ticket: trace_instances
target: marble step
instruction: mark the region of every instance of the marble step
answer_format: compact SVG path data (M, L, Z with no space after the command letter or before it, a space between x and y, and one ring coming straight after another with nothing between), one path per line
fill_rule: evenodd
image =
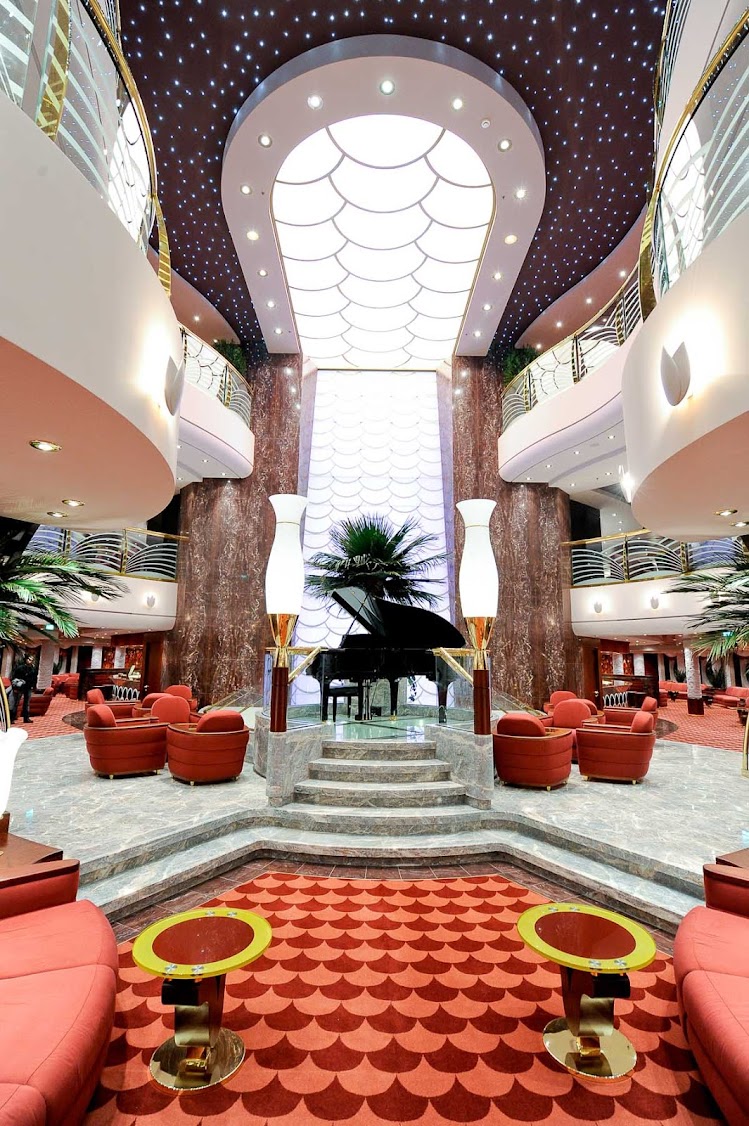
M367 807L351 808L343 806L296 802L276 810L279 825L284 828L303 829L311 831L372 835L411 834L445 834L480 828L481 812L467 805L455 805L422 807L372 808Z
M330 806L339 806L353 809L362 807L374 810L396 808L426 808L465 805L465 787L461 784L448 781L414 782L361 782L356 780L334 781L312 779L295 785L294 792L294 802Z
M378 760L356 759L316 759L309 763L310 778L325 781L335 781L392 783L450 781L451 764L435 759L398 760L386 759Z
M421 760L430 759L436 756L436 745L435 741L397 740L343 741L322 741L322 754L324 758L353 760Z
M679 892L658 882L658 873L643 879L543 840L528 838L518 831L474 828L462 832L400 835L361 835L343 832L330 833L285 827L255 825L186 847L179 853L160 859L145 858L141 866L104 879L82 881L80 896L100 905L113 922L180 893L255 858L273 858L278 872L293 870L295 863L304 862L389 866L405 871L410 865L421 871L432 863L495 862L501 875L502 862L512 862L532 874L550 878L575 893L589 896L643 923L674 933L679 921L691 908L703 903L702 897Z

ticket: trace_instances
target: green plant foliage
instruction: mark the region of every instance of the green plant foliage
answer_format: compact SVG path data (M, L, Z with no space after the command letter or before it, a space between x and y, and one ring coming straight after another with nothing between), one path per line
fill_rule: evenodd
M670 592L681 593L688 592L705 594L702 612L689 621L690 627L700 631L700 635L692 641L692 648L699 652L707 653L712 660L721 660L736 649L749 647L749 555L744 547L737 545L733 557L715 569L695 572L685 575L670 588Z
M687 679L687 674L685 669L680 668L677 666L674 670L673 678L675 682L680 683L685 683Z
M53 625L64 637L76 637L79 630L69 607L80 603L82 593L96 594L105 599L113 598L126 589L121 582L89 564L50 552L27 552L14 558L0 557L0 644L22 642L24 631L43 632L44 625Z
M725 672L723 664L716 668L711 658L707 658L705 668L706 678L710 686L716 689L723 689L726 687L725 678Z
M213 345L214 349L222 355L242 376L246 377L248 368L247 359L241 345L230 340L222 340L215 341Z
M503 383L508 384L526 367L536 358L537 354L532 347L513 348L508 349L501 358L499 366L502 373Z
M442 553L429 553L438 540L435 535L419 532L417 522L410 518L398 528L388 518L378 515L364 515L351 519L343 519L331 530L331 551L316 553L308 562L315 572L307 577L306 589L321 598L327 598L335 591L348 586L358 586L371 594L399 603L432 606L437 603L437 596L422 587L439 580L429 577L429 572L447 557Z

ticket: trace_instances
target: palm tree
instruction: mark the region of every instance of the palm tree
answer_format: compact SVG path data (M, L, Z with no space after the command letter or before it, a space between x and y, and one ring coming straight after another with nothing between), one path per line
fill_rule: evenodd
M708 653L711 660L722 659L736 649L749 647L749 553L743 540L741 546L737 543L734 555L714 570L695 572L685 575L668 590L675 593L703 593L706 597L702 612L690 621L690 625L701 632L694 642L692 647L698 651Z
M79 634L77 624L69 607L80 603L83 592L110 600L125 589L117 579L100 571L97 567L53 552L31 552L0 555L0 644L16 644L22 641L24 631L42 632L45 625L53 626L65 637L75 637Z
M308 562L318 573L307 576L306 589L319 597L328 597L335 591L348 586L358 586L370 594L403 604L421 604L431 607L438 603L438 596L422 588L425 584L439 582L427 574L447 558L444 553L427 553L438 542L436 535L419 532L416 521L410 518L398 528L386 517L379 515L362 515L351 519L346 517L331 529L330 551L316 553Z

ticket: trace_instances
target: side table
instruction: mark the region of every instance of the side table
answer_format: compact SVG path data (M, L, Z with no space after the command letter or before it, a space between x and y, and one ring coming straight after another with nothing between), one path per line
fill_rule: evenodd
M174 1005L174 1035L155 1050L150 1063L151 1076L162 1086L172 1089L197 1089L220 1083L236 1071L244 1059L244 1043L237 1034L221 1026L226 974L247 965L262 955L272 940L272 930L267 920L251 912L227 907L214 907L187 911L150 924L135 940L132 950L133 959L140 968L163 979L161 995L163 1004Z

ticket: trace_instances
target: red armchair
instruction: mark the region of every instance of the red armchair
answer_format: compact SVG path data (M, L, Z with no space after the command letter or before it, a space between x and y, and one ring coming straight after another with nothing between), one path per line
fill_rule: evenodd
M749 1047L749 872L745 869L708 863L703 868L706 906L693 908L680 923L675 939L673 962L683 1029L700 1071L730 1126L747 1126L749 1119L749 1069L745 1066Z
M652 697L646 697L639 708L616 707L604 708L604 718L603 722L629 726L639 711L653 714L657 721L659 705L657 701Z
M521 712L508 712L495 723L493 733L493 747L495 767L501 782L520 786L552 788L566 783L571 771L573 731L546 727L540 718Z
M591 725L576 731L578 761L580 773L586 779L621 781L630 781L635 784L647 775L656 737L654 729L655 719L652 713L638 712L629 728L606 724Z
M86 713L86 725L83 730L92 769L97 774L111 778L119 776L158 772L164 767L166 758L166 723L151 722L147 719L139 722L131 720L116 721L111 709L106 705L91 705Z
M92 705L104 705L110 708L116 720L119 719L128 719L133 717L133 711L134 707L139 701L122 702L118 701L109 701L105 699L103 692L99 688L88 690L86 696L86 713Z
M191 712L197 712L198 704L197 698L193 697L191 688L186 685L170 685L164 690L165 694L172 695L186 699L189 703Z
M48 687L42 692L33 692L29 701L29 712L30 716L42 716L46 714L52 701L54 692L52 687Z
M87 900L76 902L79 861L67 860L5 870L0 875L0 1009L5 1017L0 1023L0 1122L22 1126L50 1126L82 1122L101 1073L111 1036L116 996L118 956L112 929L102 912Z
M196 724L171 724L167 731L168 766L173 778L191 783L235 780L242 772L249 735L240 712L224 709L209 712L200 718Z
M64 687L64 691L68 699L74 700L78 699L80 677L78 673L68 674L66 682Z
M155 702L166 695L166 693L158 692L147 694L144 698L133 706L132 718L147 718L150 716L152 707Z
M548 714L553 713L554 707L559 703L565 700L576 698L576 693L566 690L559 690L551 693L549 701L543 704L543 710Z
M165 724L186 724L190 722L192 714L188 700L180 696L164 694L154 702L150 715L151 719Z

